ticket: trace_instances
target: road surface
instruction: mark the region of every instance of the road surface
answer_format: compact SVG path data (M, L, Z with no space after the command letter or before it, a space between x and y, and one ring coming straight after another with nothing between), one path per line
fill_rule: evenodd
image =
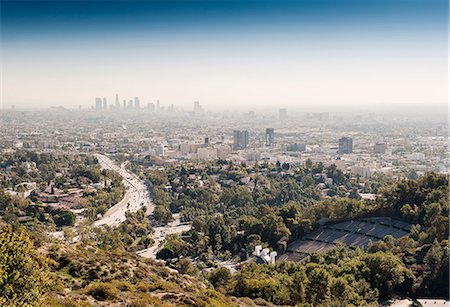
M103 155L96 154L99 163L103 169L109 169L118 173L123 179L122 181L125 187L126 191L124 198L118 203L109 209L102 218L94 223L95 226L106 225L113 226L117 226L121 223L126 220L125 213L127 211L135 212L144 207L148 208L146 212L149 215L154 211L154 206L147 188L144 182L134 174L130 173L123 164L120 167L109 158Z
M156 254L158 251L162 242L164 241L166 235L171 234L179 234L183 232L191 229L191 224L183 224L180 222L180 218L179 214L173 214L174 221L165 226L159 227L155 227L154 230L155 230L153 238L155 242L152 247L137 252L137 254L143 257L148 258L156 259Z
M113 226L117 226L121 223L126 220L125 213L127 210L134 212L144 206L148 208L146 212L149 216L154 210L154 205L152 201L146 185L140 178L126 170L124 165L118 166L110 159L103 155L97 154L96 156L102 168L116 171L123 179L123 183L125 187L126 191L125 195L122 201L110 208L102 218L94 223L95 226L105 225ZM190 229L191 225L181 223L179 214L173 214L174 221L165 226L155 227L153 238L155 242L153 246L147 249L136 252L143 257L156 259L156 254L159 249L161 244L164 240L166 235L171 234L179 234Z

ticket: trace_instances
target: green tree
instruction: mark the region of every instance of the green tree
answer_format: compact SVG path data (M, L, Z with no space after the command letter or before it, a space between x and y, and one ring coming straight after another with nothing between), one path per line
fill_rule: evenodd
M182 258L177 262L176 267L179 273L183 274L187 274L192 276L197 274L198 272L198 270L192 263L188 258Z
M221 268L217 269L211 273L208 277L208 279L211 283L216 289L222 289L226 287L229 283L232 277L230 270L224 267L219 267Z
M41 265L39 260L35 253L35 248L29 237L21 230L5 225L0 225L0 305L23 306L30 305L34 306L41 305L44 297L43 293L48 283L47 274L45 270Z
M58 227L67 226L73 226L75 223L76 219L76 215L72 212L68 210L56 209L51 212L53 219L55 223Z
M301 270L299 271L298 271L293 274L292 293L292 300L297 303L302 303L306 302L307 293L306 292L309 281L305 272L305 270Z
M380 292L380 297L387 298L391 296L395 290L402 290L403 293L409 293L412 287L414 280L414 276L410 270L406 268L403 262L399 258L392 254L379 251L373 254L366 254L361 258L367 267L367 270L364 270L364 277L370 283L372 287L378 289Z
M358 192L356 188L355 187L353 188L352 189L349 194L349 198L352 199L360 200L361 198L361 197Z
M316 305L325 304L330 298L331 290L330 292L331 277L330 273L326 270L322 268L315 268L308 274L309 280L309 285L308 290L310 303L316 306Z
M443 251L440 246L436 239L432 246L428 251L424 258L424 260L425 266L427 270L432 277L436 276L439 271L441 267L443 262L442 259L443 255Z

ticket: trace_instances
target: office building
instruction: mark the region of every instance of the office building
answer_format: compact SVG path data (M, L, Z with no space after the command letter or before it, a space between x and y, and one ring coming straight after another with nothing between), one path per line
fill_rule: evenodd
M116 94L115 99L115 107L118 111L120 108L120 103L119 99L118 94Z
M164 145L160 144L158 144L155 148L155 155L158 156L164 156L165 154L165 149Z
M338 152L341 154L348 154L353 152L353 142L352 138L348 137L343 137L339 139L339 147Z
M197 155L198 159L205 160L209 160L216 159L217 157L218 152L217 148L198 148Z
M204 144L194 143L183 143L185 144L180 144L179 149L181 154L186 156L187 155L193 153L197 153L198 149L202 147L203 145Z
M385 154L387 147L386 143L382 142L379 142L375 144L373 150L375 154Z
M126 100L123 100L123 109L126 110L127 109L127 105Z
M302 152L306 150L306 144L298 143L294 143L286 146L286 151L295 152Z
M135 97L134 100L134 108L135 110L139 110L140 108L140 102L138 97Z
M234 130L233 133L233 149L235 150L246 149L249 143L249 135L247 130Z
M103 98L103 109L106 110L107 110L107 102L106 98Z
M102 99L98 97L95 98L96 108L97 110L101 110L102 108Z
M155 110L155 104L153 103L149 103L147 104L147 108L148 108L150 112L154 112Z
M265 145L270 147L274 145L274 128L266 128L265 143Z
M286 108L283 108L279 109L279 119L282 120L286 119L287 117L287 110Z
M194 101L194 111L195 113L199 113L203 112L203 110L198 101Z
M133 100L129 100L128 103L128 109L131 110L133 109Z

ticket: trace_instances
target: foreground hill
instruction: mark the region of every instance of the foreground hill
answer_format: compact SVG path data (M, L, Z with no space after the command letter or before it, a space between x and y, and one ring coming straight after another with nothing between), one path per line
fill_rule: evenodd
M342 244L324 253L313 253L305 263L283 262L271 265L244 264L235 274L224 268L215 269L207 273L189 259L190 255L179 257L175 266L181 274L152 260L142 258L114 243L118 229L110 229L111 236L104 237L100 244L94 240L67 245L53 241L45 237L42 225L34 223L24 224L26 228L18 223L7 224L0 220L0 306L268 306L272 304L304 306L376 306L379 302L396 296L448 298L449 251L448 246L449 229L448 176L430 173L415 180L405 180L383 188L377 201L370 203L353 203L343 199L332 200L328 203L319 203L299 211L313 221L323 218L366 218L370 216L391 216L413 225L407 235L397 239L386 235L382 240L368 245L366 251L360 249L352 250ZM188 245L178 239L168 243L181 255ZM14 210L17 206L8 197L0 206ZM291 227L303 227L299 222Z
M0 262L0 305L61 306L261 306L257 301L227 296L216 291L198 278L176 272L150 259L141 258L133 253L124 252L118 253L105 251L95 247L81 243L71 246L46 243L37 249L25 230L2 224L0 230L0 253L2 258ZM261 300L262 305L271 305Z

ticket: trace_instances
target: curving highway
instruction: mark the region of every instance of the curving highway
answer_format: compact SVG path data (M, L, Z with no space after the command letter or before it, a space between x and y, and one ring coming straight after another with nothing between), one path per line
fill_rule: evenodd
M125 165L119 166L106 156L99 154L95 154L102 168L116 171L123 179L123 183L126 189L125 196L121 201L109 209L103 217L94 223L95 226L106 225L113 226L117 226L126 220L125 213L127 210L134 212L144 206L148 208L146 212L149 216L154 210L154 206L147 188L144 182L140 178L126 170ZM173 214L174 221L165 226L155 227L153 238L155 242L153 246L147 249L136 252L143 257L156 259L156 254L165 238L169 234L178 234L190 229L191 225L181 223L179 214Z
M105 215L99 220L94 223L95 226L105 225L113 226L117 226L121 223L126 220L125 213L127 211L135 212L143 207L147 207L147 214L149 215L154 211L154 206L147 188L144 182L134 174L130 173L123 164L119 166L106 156L99 154L95 154L102 168L112 170L118 173L123 179L122 181L125 187L126 191L124 198L118 203L109 209Z

